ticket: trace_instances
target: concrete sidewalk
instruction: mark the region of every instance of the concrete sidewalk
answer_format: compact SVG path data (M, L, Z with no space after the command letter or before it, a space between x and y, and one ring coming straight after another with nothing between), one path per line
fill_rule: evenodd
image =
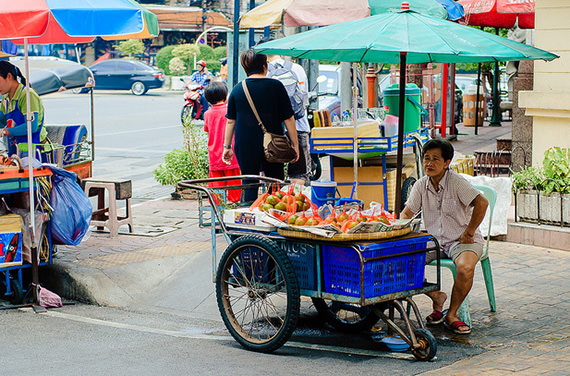
M178 310L180 298L174 292L168 297L164 292L184 288L186 304L185 313L194 317L220 320L211 279L211 231L198 228L198 210L196 201L175 201L166 198L141 203L133 207L135 234L121 232L118 239L109 239L108 234L93 232L88 240L75 247L60 247L52 266L41 270L44 285L68 298L104 305L126 308L149 307L151 303L164 312ZM490 251L498 312L490 313L481 271L478 266L471 296L471 311L474 331L470 336L455 336L439 327L432 330L438 341L452 341L483 348L483 353L425 374L461 375L544 374L565 375L570 365L567 356L570 345L570 325L569 321L570 299L570 253L561 251L503 242L492 242ZM493 146L497 137L510 137L510 123L506 122L503 127L481 127L478 136L473 136L473 128L458 127L460 133L453 145L457 152L464 154ZM416 298L424 317L431 311L429 300L422 295ZM443 288L449 295L452 282L450 273L443 269ZM219 237L219 254L225 247L225 242Z

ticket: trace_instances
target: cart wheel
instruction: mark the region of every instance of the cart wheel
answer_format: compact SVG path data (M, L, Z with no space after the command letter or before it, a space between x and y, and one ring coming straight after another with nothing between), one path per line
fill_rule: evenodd
M417 341L420 346L416 349L412 348L411 350L413 354L418 360L427 361L433 359L436 354L437 350L437 342L435 338L430 331L422 328L414 329L414 331Z
M264 352L271 352L282 346L290 337L296 326L300 308L300 294L297 279L291 263L286 254L274 241L259 235L249 235L240 237L231 243L222 256L217 272L216 285L216 292L219 311L227 328L236 341L249 350Z
M7 290L5 281L4 277L1 278L0 285L0 297L7 299L10 303L15 305L22 303L24 298L24 294L22 286L18 279L15 279L10 276L10 280L11 294L7 295L8 291Z
M323 318L336 329L343 332L349 332L368 331L375 325L379 318L370 308L352 304L321 299L319 298L311 298L316 309Z

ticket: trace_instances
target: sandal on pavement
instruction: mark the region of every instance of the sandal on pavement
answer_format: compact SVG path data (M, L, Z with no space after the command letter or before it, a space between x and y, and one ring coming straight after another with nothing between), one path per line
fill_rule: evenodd
M441 312L436 310L435 310L429 315L426 318L426 323L428 326L437 325L443 322L447 313L447 309Z
M460 335L469 334L471 333L471 328L462 321L457 320L459 321L455 321L450 324L444 321L444 324L445 328L455 333ZM461 327L466 327L469 329L465 330L461 330L459 328Z

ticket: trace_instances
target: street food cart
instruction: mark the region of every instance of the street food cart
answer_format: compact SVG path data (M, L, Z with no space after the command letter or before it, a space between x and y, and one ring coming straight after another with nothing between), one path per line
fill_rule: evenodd
M400 340L409 346L413 355L420 360L430 360L436 355L437 343L434 337L425 327L419 310L411 297L415 295L438 290L440 285L439 256L436 282L424 281L425 252L433 250L439 253L439 245L431 235L411 232L410 225L388 231L368 233L336 234L332 236L323 236L293 228L278 228L267 222L262 211L248 208L227 209L224 198L226 190L244 188L248 185L214 188L205 187L207 183L239 179L256 179L263 192L277 192L285 183L275 179L258 176L235 176L231 177L181 181L181 187L195 190L208 199L212 240L212 269L219 311L227 328L236 341L250 351L271 352L279 348L289 339L295 328L299 314L301 296L310 297L319 313L335 328L345 331L369 330L380 318L386 323L389 336ZM216 256L216 237L221 232L228 244L220 259ZM403 323L398 325L394 315L397 310ZM410 309L414 312L415 320L410 319Z
M28 194L30 190L28 172L21 165L11 166L2 165L0 169L0 198L3 199L0 217L0 299L7 300L14 305L22 303L26 291L22 281L22 273L24 269L32 267L29 240L31 236L29 226ZM52 263L52 259L56 246L52 243L49 217L44 212L36 210L36 224L39 228L38 235L38 249L39 265L47 265ZM33 169L34 174L32 190L36 197L39 209L44 208L49 205L50 197L51 177L52 173L50 169L43 167ZM7 201L9 207L3 206Z

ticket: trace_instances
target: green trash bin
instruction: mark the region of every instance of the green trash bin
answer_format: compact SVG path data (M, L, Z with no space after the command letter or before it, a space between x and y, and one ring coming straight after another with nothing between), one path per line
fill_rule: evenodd
M408 83L405 88L406 102L405 100L404 133L416 131L420 128L421 122L421 115L425 111L421 105L421 91L416 84ZM383 102L385 107L388 107L387 112L389 115L399 116L399 102L400 90L398 84L392 84L384 90L383 97Z

